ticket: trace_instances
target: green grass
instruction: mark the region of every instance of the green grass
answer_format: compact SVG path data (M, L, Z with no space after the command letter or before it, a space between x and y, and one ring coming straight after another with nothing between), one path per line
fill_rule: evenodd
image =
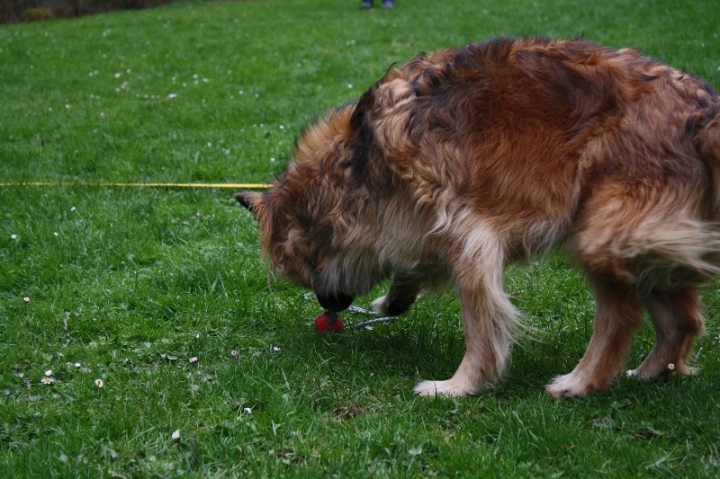
M320 310L308 292L269 279L259 256L255 225L226 190L1 187L0 196L0 477L281 477L583 477L717 477L720 473L718 416L720 383L720 295L714 286L706 294L708 333L696 345L701 374L645 384L619 377L609 392L582 400L554 401L542 389L554 375L569 372L584 352L592 328L593 302L581 277L558 255L507 272L508 288L536 336L515 346L509 377L486 395L462 400L416 398L410 390L419 379L451 376L464 351L457 299L450 292L423 299L402 321L341 335L317 335L308 324ZM360 11L354 1L282 0L277 1L181 3L158 9L0 27L0 181L136 182L266 182L288 163L298 131L328 108L356 99L393 62L407 60L416 53L502 34L585 37L613 46L633 46L720 86L720 27L715 0L686 2L606 0L602 2L491 0L400 0L395 11ZM652 330L638 335L628 363L635 366L652 347ZM52 370L53 385L40 384L46 370Z

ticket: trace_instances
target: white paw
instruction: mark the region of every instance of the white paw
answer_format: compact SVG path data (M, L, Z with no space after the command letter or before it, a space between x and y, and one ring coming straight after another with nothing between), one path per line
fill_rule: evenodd
M556 377L551 383L546 386L546 392L550 395L557 398L564 398L583 397L587 395L589 391L587 385L580 381L571 373L566 375Z
M381 296L373 301L371 304L374 311L383 316L387 314L387 310L386 297L388 296Z
M699 369L682 364L668 363L649 363L646 360L640 367L634 370L627 370L627 376L642 380L650 380L673 373L692 375L697 373Z
M464 385L460 385L450 379L446 381L422 381L415 387L414 392L419 395L425 397L445 396L446 397L461 397L475 394L476 391Z
M627 377L634 378L640 380L648 381L648 380L652 379L653 376L648 375L647 371L644 371L640 366L639 368L631 370L627 370L626 373Z

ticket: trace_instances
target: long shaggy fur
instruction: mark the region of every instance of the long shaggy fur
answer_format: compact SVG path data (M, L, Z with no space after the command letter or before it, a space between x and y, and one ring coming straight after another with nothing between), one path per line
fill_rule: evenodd
M333 111L301 136L294 160L267 192L237 194L259 221L263 251L275 269L294 282L312 288L323 306L340 311L383 278L393 276L389 292L373 304L381 313L400 314L410 306L422 289L450 282L460 295L466 352L457 372L450 380L421 382L415 390L422 395L465 395L477 393L505 371L518 315L503 289L505 266L562 245L586 274L596 293L597 309L594 332L586 353L574 371L553 381L546 390L555 397L581 396L607 388L625 360L632 332L641 326L643 307L650 314L657 332L657 344L644 363L630 374L648 379L672 370L686 374L694 340L704 329L697 297L698 288L717 275L720 262L720 194L720 99L708 83L627 49L613 50L584 40L502 39L417 56L398 68L391 69L355 103Z

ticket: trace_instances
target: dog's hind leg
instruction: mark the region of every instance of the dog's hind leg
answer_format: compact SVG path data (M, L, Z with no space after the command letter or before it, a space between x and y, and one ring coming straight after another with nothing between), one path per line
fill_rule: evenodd
M644 379L651 379L670 371L675 371L682 374L694 374L696 370L688 365L695 339L704 332L704 321L699 307L697 293L694 288L690 287L673 291L653 291L643 297L643 303L651 317L656 331L656 343L650 354L638 368L628 372L629 375Z
M593 392L607 389L617 372L621 369L630 346L632 333L642 326L642 309L639 295L633 286L624 284L613 279L606 280L594 279L597 308L594 324L594 331L589 345L581 361L571 373L557 378L546 387L547 392L554 397L581 397Z
M596 287L597 311L592 339L585 355L572 373L557 378L547 386L547 393L557 397L583 396L594 391L606 389L622 364L629 346L632 332L642 326L642 306L644 302L655 322L658 333L658 345L638 371L641 376L654 377L673 360L683 370L694 339L701 330L701 319L691 290L678 286L702 282L713 277L718 269L712 261L713 254L720 249L719 234L698 218L704 185L702 177L694 178L695 170L690 169L684 174L662 176L662 181L654 176L654 170L639 172L637 178L627 175L596 185L575 222L575 232L569 243L570 249L586 271L590 280ZM671 293L665 299L661 295L663 290Z
M424 279L420 274L412 272L407 273L399 272L395 274L387 294L376 299L372 304L375 311L384 316L396 316L405 313L415 301L424 283Z

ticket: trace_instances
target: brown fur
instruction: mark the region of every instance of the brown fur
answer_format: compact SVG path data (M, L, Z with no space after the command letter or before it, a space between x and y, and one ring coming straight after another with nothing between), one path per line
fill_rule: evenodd
M240 193L238 197L259 219L263 250L275 269L296 283L312 288L328 308L342 309L385 277L394 277L388 294L373 303L378 311L394 314L406 311L421 289L443 282L454 284L461 301L466 353L455 375L449 381L422 381L415 390L421 395L462 395L478 393L505 370L517 315L503 288L505 266L562 244L585 272L596 292L597 308L594 332L586 353L574 371L548 384L547 391L555 397L581 396L607 388L623 363L634 331L641 327L643 307L649 312L657 332L657 344L643 364L629 374L650 379L671 370L692 373L688 364L694 340L704 331L697 296L698 287L717 276L720 259L720 194L720 102L717 92L702 80L640 55L635 49L611 50L583 40L556 41L526 38L497 40L422 55L387 73L354 104L339 108L304 133L298 143L295 159L266 193Z

